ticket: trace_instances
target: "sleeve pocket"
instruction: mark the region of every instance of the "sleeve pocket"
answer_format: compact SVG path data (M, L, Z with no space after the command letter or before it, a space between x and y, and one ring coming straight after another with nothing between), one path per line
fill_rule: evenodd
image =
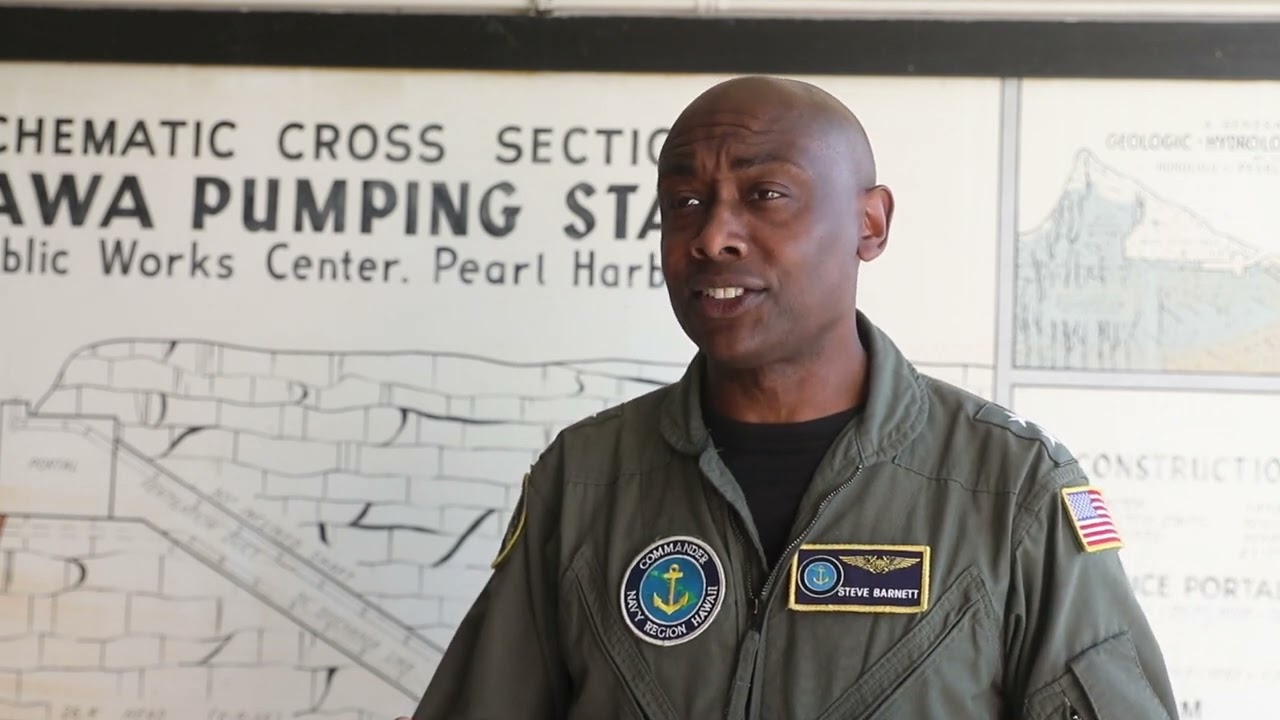
M1159 700L1144 674L1134 646L1127 633L1120 633L1094 646L1069 661L1069 671L1035 692L1028 698L1026 717L1030 720L1170 720L1169 713Z

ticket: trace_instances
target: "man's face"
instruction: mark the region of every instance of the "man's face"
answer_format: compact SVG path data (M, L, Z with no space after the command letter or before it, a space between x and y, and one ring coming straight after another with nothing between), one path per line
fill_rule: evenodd
M814 352L836 326L854 322L855 284L863 206L847 155L797 112L781 112L757 103L762 110L740 107L695 112L677 122L660 158L658 191L662 214L662 264L674 313L687 336L713 360L729 367L756 368Z

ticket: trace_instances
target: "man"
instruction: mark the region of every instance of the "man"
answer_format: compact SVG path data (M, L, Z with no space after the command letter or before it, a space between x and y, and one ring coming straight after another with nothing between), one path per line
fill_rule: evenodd
M682 381L577 423L560 434L532 468L491 579L467 614L416 712L414 720L633 718L990 718L1140 720L1172 717L1177 712L1160 651L1128 585L1104 502L1065 448L1037 426L951 386L921 375L855 306L857 269L885 250L894 204L890 190L877 184L872 153L859 121L839 102L812 85L750 76L719 84L698 97L675 121L658 162L663 267L675 316L699 350Z

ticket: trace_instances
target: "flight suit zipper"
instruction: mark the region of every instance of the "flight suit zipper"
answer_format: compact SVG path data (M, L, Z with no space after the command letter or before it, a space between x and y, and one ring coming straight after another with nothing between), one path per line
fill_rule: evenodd
M798 535L779 557L778 562L772 570L758 596L755 597L753 605L753 626L759 630L763 625L762 621L763 615L762 606L766 601L770 590L777 578L780 570L788 564L789 557L806 538L816 525L823 511L834 497L854 482L863 470L861 460L853 474L839 486L834 489L822 500L805 529Z
M823 511L834 497L854 482L863 470L863 465L860 460L858 466L850 477L826 496L819 505L807 526L790 544L779 558L778 563L772 569L759 593L755 593L751 570L752 563L748 561L745 568L748 594L752 601L751 618L748 641L751 645L749 657L740 654L738 674L745 674L745 687L740 691L735 688L736 702L727 707L726 720L745 720L750 714L751 696L755 692L754 677L757 658L763 639L764 611L768 595L779 574L780 569L786 565L789 557L815 527ZM741 520L733 517L731 524L744 556L748 556L752 553L747 547L738 524Z
M745 566L747 597L752 600L752 618L753 622L758 610L758 601L754 586L752 570L753 562L749 559L752 554L752 549L748 547L740 528L741 520L731 515L729 523L732 528L740 550L747 559Z

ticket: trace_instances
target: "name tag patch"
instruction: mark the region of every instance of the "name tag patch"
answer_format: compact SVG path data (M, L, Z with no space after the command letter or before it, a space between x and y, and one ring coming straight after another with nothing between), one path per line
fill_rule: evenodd
M802 545L792 560L789 609L800 611L890 613L919 613L928 608L930 550L929 546L841 544Z

